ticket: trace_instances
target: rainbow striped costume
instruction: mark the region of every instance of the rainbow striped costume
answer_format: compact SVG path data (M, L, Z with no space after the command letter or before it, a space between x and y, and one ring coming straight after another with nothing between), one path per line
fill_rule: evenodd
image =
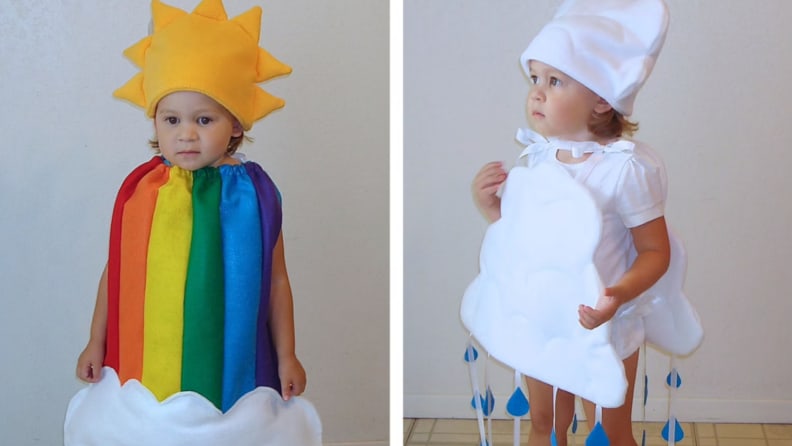
M124 181L117 196L112 217L108 266L108 321L105 365L115 369L122 384L131 379L138 380L161 401L180 391L197 391L225 413L243 395L259 386L270 387L280 391L276 356L269 329L269 299L272 265L272 252L281 230L280 198L276 186L259 165L253 162L204 168L193 172L169 165L158 155L135 169Z

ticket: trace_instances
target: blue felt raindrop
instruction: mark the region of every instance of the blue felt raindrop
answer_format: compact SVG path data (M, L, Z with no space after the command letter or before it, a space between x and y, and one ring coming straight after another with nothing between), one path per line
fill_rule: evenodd
M486 393L486 403L484 406L484 415L488 417L494 408L495 401L494 396L494 395L490 387L488 385Z
M674 442L680 442L684 437L684 432L680 424L676 419L672 417L665 425L662 430L661 434L663 439L667 441L669 440L669 429L671 421L673 420L675 424L675 429Z
M576 412L573 417L573 421L571 431L574 435L577 432L578 428L578 420Z
M471 362L470 355L471 350L473 358L472 361L475 361L478 357L478 353L475 347L471 346L468 346L465 351L464 358L465 362Z
M486 393L486 399L483 395L479 397L482 410L484 416L489 416L494 407L494 395L489 386ZM476 396L474 396L471 401L471 407L476 410Z
M585 446L609 446L610 444L609 440L600 422L598 422L592 430L585 442Z
M508 414L515 417L521 417L526 415L529 411L530 406L528 400L520 387L517 387L509 399L507 403L506 409Z
M671 380L672 382L672 376L675 372L676 374L676 383L675 388L680 388L682 384L682 382L681 377L676 369L672 369L672 370L667 376L666 382L669 387L673 386L672 385Z
M479 397L479 399L482 409L486 416L486 402L484 401L484 397ZM471 406L473 409L477 409L476 404L477 395L474 395L471 400Z

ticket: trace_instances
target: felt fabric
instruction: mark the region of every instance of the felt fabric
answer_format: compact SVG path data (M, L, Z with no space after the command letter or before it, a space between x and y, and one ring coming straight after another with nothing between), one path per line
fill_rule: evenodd
M493 357L524 374L581 396L605 407L618 407L623 403L627 385L621 361L609 343L609 323L589 331L579 324L577 309L580 304L595 305L603 289L593 259L601 232L601 215L588 191L558 166L542 164L532 168L516 167L511 170L504 186L501 204L501 218L488 227L481 249L480 273L467 289L462 300L461 318L468 330Z
M224 412L241 397L256 387L265 386L281 391L277 375L277 360L269 331L269 299L272 251L280 233L281 211L276 186L256 163L207 167L194 172L165 164L159 156L133 172L121 188L116 202L108 267L108 294L107 365L115 370L123 383L137 379L160 400L182 391L193 391L202 395Z
M530 60L538 60L559 70L586 86L608 102L612 107L626 116L631 115L636 95L650 74L665 40L669 19L667 6L663 0L566 0L559 8L555 16L534 38L520 57L522 68L528 73Z
M64 446L114 445L119 446L160 445L177 446L212 446L223 445L246 446L321 446L321 423L316 411L309 401L301 397L294 397L286 401L272 388L259 387L247 393L229 410L223 413L204 397L194 392L180 392L161 402L144 386L136 380L127 381L122 387L113 369L104 366L101 380L79 391L70 402L66 413L64 429Z
M281 385L278 374L276 369L266 366L277 362L276 352L268 325L271 281L272 273L272 256L262 256L261 269L261 292L257 328L256 361L256 385L280 389ZM272 218L261 219L261 239L265 246L274 246L280 236L282 219L281 198L277 188L266 186L273 182L258 164L248 162L244 165L256 191L260 215L272 215Z
M242 395L255 386L255 365L258 315L261 296L261 285L262 245L258 203L255 190L245 168L220 170L222 181L220 215L223 222L221 230L223 241L223 255L226 273L225 292L227 297L225 303L225 317L229 322L225 327L223 389L224 387L223 407L227 408Z
M155 157L135 169L124 181L121 186L115 203L111 220L108 265L108 326L119 326L119 318L118 298L120 283L120 265L121 233L120 229L124 213L124 207L132 194L136 189L140 180L152 170L162 164L161 160ZM119 365L118 332L107 332L107 344L105 358L105 365L118 369Z
M153 32L123 52L141 71L125 84L114 92L114 96L144 108L148 117L154 117L157 104L164 96L176 91L195 91L211 97L237 118L245 130L250 130L253 123L275 110L284 106L284 101L267 93L255 84L292 72L291 68L279 61L258 45L261 25L261 7L254 7L229 21L221 0L202 0L192 13L152 0Z
M192 185L191 172L172 166L169 179L159 190L152 221L146 262L146 280L144 303L143 342L143 370L142 381L161 400L181 389L182 348L184 324L184 297L193 222L191 189Z
M108 350L118 350L120 357L124 357L125 361L119 364L117 369L122 382L132 378L141 379L143 359L143 334L146 286L147 247L151 234L151 225L154 215L154 205L157 201L159 189L169 180L169 169L164 164L158 164L151 172L140 179L134 192L127 199L119 194L117 201L122 208L121 224L112 226L111 231L119 231L123 227L120 251L111 253L109 258L113 264L118 264L120 272L117 280L109 278L108 285L118 289L108 301L118 304L118 312L113 312L113 319L118 321L118 333L108 331ZM122 301L117 298L122 290L125 297ZM122 251L125 257L124 262L119 261ZM122 344L116 340L121 338L128 340ZM112 332L114 341L109 341ZM106 359L106 364L111 365Z
M672 355L686 356L691 354L702 344L704 333L699 316L683 290L687 266L687 258L684 246L673 230L669 230L669 237L671 252L671 257L668 270L641 298L649 301L648 309L643 317L646 340L651 345L660 350Z
M186 285L184 305L184 330L182 384L183 390L191 390L206 396L211 401L218 402L222 401L222 387L217 385L223 378L223 337L212 335L223 331L225 316L224 312L216 310L224 307L224 285L226 278L214 273L223 270L223 259L221 229L222 224L219 212L222 185L217 169L203 169L194 172L193 193L193 207L194 219L203 224L193 226L192 241Z
M602 282L607 285L615 284L627 271L635 254L630 228L641 225L664 215L667 192L667 182L665 168L661 158L647 145L638 141L621 139L602 145L595 142L576 142L545 138L526 129L519 129L517 139L527 145L518 159L518 164L530 167L542 164L550 164L563 169L590 192L602 215L602 229L599 243L594 255L594 261ZM620 308L611 320L610 329L611 344L622 359L627 358L644 344L645 336L643 317L646 307L644 299L634 299ZM566 164L559 161L556 155L559 149L573 149L577 148L593 152L586 161L576 164Z
M619 407L623 402L626 386L620 355L615 352L607 331L617 326L610 322L590 331L579 325L577 313L579 303L594 306L602 291L600 274L593 262L595 249L601 242L602 224L600 211L588 190L556 163L539 163L529 167L518 166L511 170L504 185L501 206L502 218L488 227L481 249L480 273L467 289L462 301L461 318L468 330L493 357L524 374L579 395L604 407ZM683 291L687 257L683 245L673 231L669 231L671 259L668 271L644 294L620 308L617 317L638 317L643 326L638 346L645 340L661 350L674 355L689 355L702 343L703 331L698 315ZM628 251L629 264L635 259L635 250Z

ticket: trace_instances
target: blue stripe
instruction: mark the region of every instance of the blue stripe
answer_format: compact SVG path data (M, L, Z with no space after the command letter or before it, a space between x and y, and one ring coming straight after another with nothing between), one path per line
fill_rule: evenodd
M224 165L219 168L222 184L220 209L222 226L223 252L225 275L225 314L224 361L222 411L226 411L245 393L255 388L255 366L257 323L261 290L262 245L258 202L255 188L243 165Z

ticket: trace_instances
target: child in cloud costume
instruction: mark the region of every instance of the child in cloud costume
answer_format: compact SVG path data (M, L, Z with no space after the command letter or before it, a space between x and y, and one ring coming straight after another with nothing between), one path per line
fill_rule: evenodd
M229 21L220 0L203 0L191 14L153 0L153 33L124 52L142 71L113 94L144 108L148 117L155 119L157 156L135 169L120 186L112 215L108 261L99 288L89 344L78 360L77 375L92 384L73 397L66 414L64 439L67 446L100 445L320 445L322 428L314 407L300 396L306 385L305 372L295 354L292 299L283 257L281 198L276 186L260 166L234 153L253 123L285 104L255 84L292 71L258 46L261 11L257 6Z
M532 129L519 129L516 139L526 147L508 176L499 162L487 163L473 181L474 200L491 223L481 248L480 274L466 290L461 307L462 322L489 354L527 376L532 424L529 445L553 444L566 445L566 432L574 414L574 395L582 396L590 425L600 421L612 445L634 445L631 426L632 399L640 345L647 341L674 355L691 354L702 340L701 324L682 290L686 265L683 246L667 228L663 215L668 185L663 162L648 145L625 138L638 128L625 117L632 114L635 97L652 70L665 38L668 22L667 8L662 0L565 0L550 23L541 30L521 56L521 65L532 84L526 109Z

